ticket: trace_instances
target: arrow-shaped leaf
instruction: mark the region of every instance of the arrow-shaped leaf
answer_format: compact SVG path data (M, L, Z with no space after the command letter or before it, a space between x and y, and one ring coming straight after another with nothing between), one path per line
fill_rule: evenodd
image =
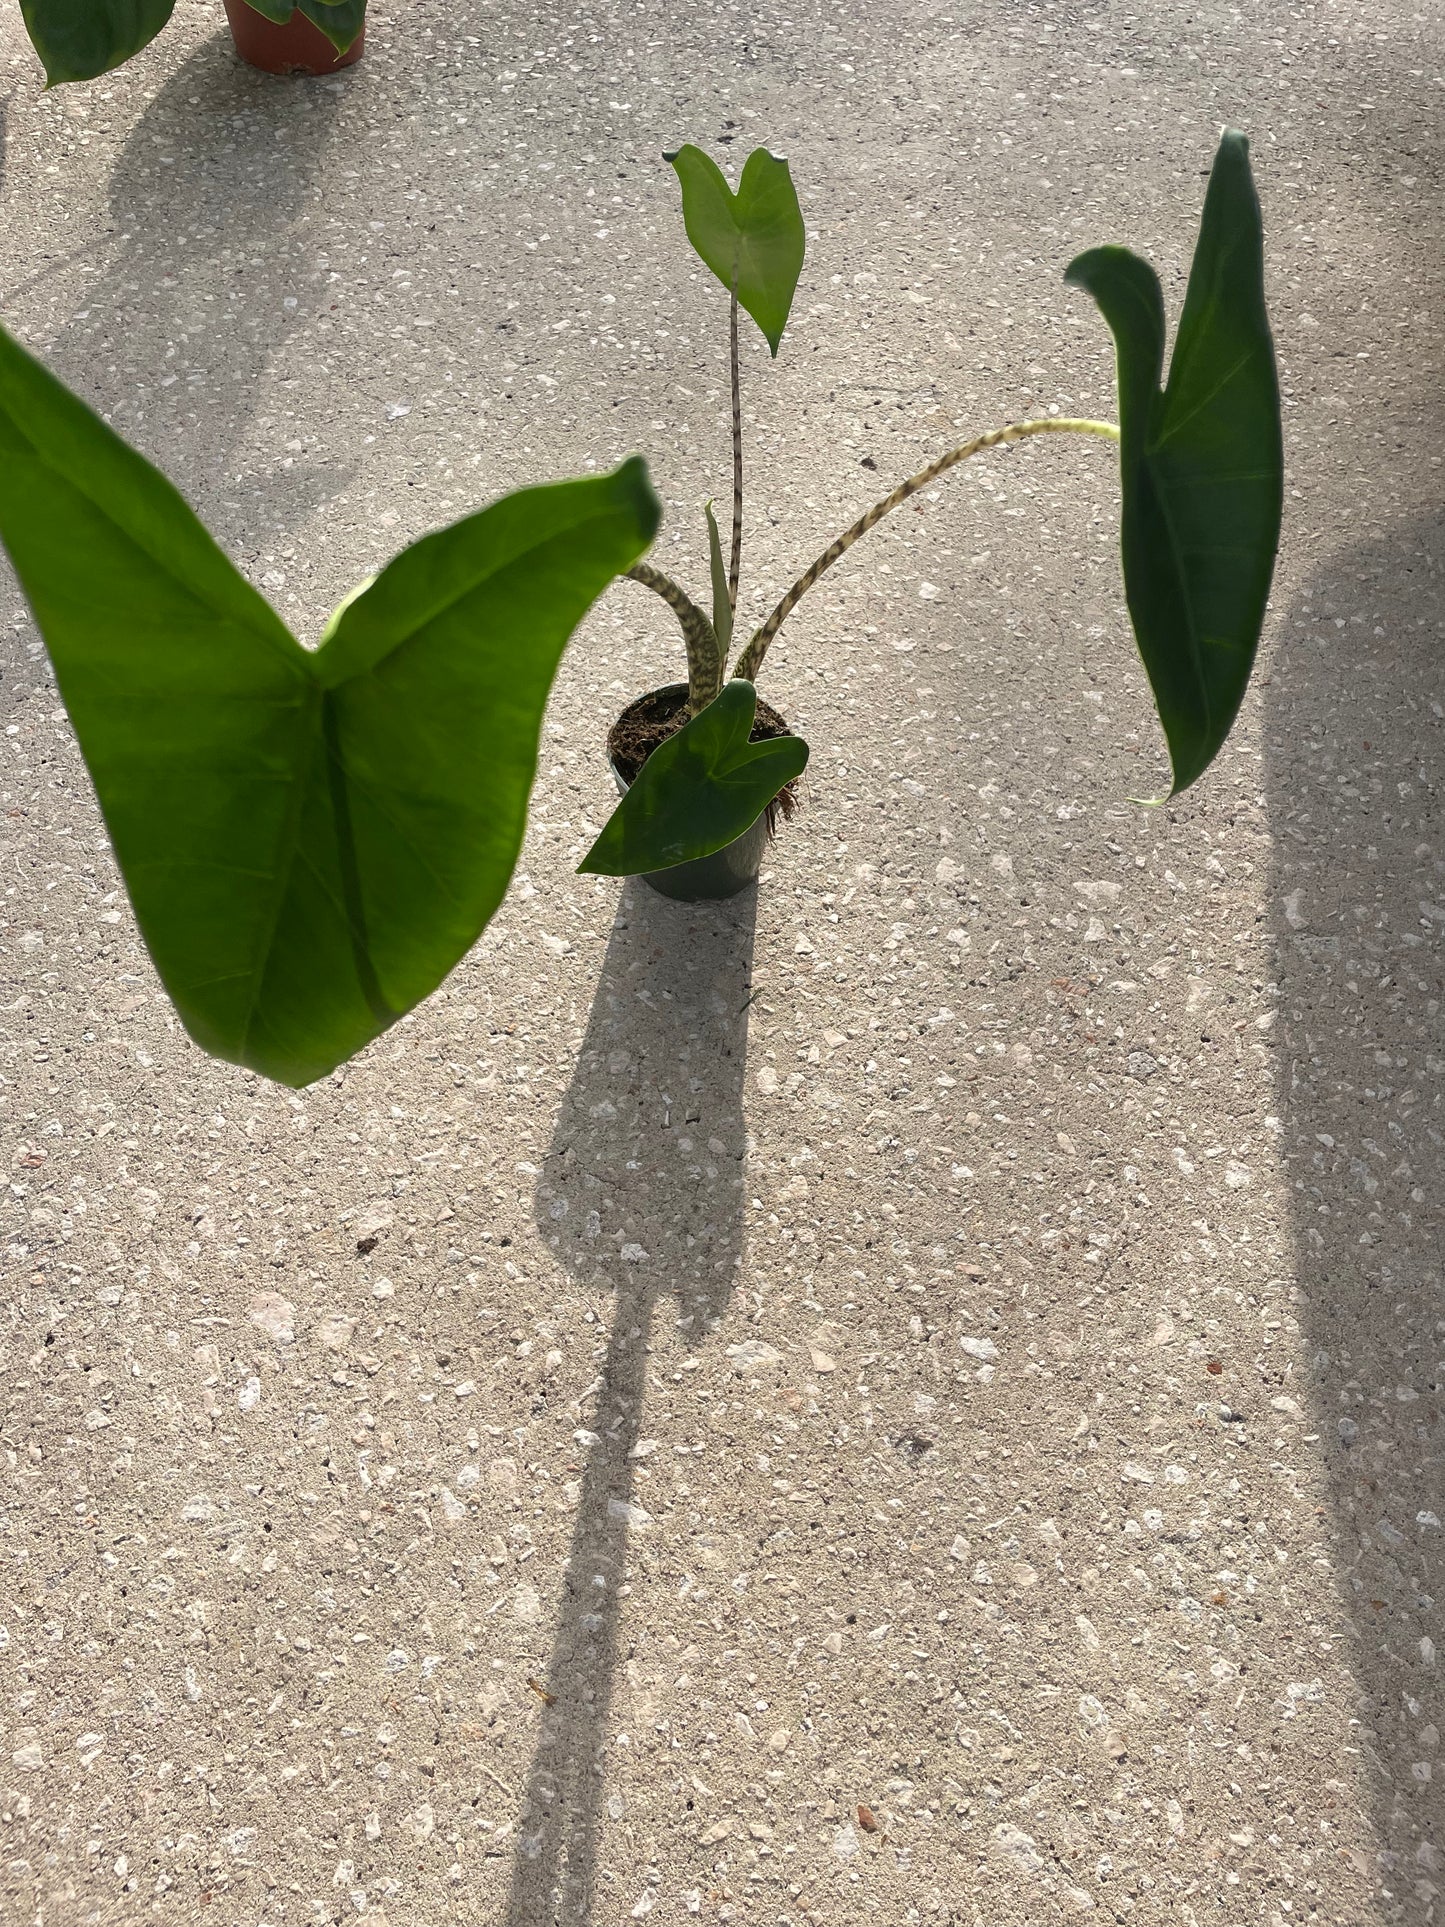
M666 156L677 172L682 187L684 220L688 237L698 255L729 291L736 287L738 301L766 335L773 355L777 354L804 259L807 238L788 164L760 147L748 157L735 196L718 166L696 146L689 144Z
M87 80L117 67L150 42L169 21L175 0L21 0L21 11L30 38L45 67L48 85Z
M188 1031L206 1050L297 1087L328 1073L431 991L477 939L502 897L520 848L545 701L565 643L597 593L649 545L660 515L642 463L635 458L610 475L524 490L411 546L341 609L319 651L307 652L223 555L169 483L0 330L0 532L44 635L147 946Z
M1152 267L1124 248L1105 246L1073 260L1065 278L1092 293L1115 337L1118 364L1123 566L1128 607L1170 750L1174 795L1198 778L1224 742L1246 690L1262 627L1282 519L1283 461L1278 381L1264 298L1262 224L1243 135L1226 130L1214 162L1166 389L1160 390L1166 324L1162 294Z
M653 751L578 870L620 876L647 874L712 854L744 834L778 793L804 770L809 751L804 740L790 734L750 743L757 694L752 683L733 679L710 705Z

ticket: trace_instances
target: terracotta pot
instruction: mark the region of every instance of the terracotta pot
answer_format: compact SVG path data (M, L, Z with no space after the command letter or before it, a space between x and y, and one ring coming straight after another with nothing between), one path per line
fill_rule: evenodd
M223 0L237 51L241 58L258 69L273 74L327 75L354 64L363 54L365 27L345 54L338 55L333 45L313 22L297 10L286 24L276 24L241 0Z

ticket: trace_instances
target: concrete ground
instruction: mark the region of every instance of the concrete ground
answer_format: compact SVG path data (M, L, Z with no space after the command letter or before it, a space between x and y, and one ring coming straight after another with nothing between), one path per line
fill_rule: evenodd
M1174 313L1219 125L1252 134L1287 405L1287 527L1260 673L1233 744L1181 805L1143 811L1166 771L1117 583L1113 458L1099 443L1043 443L970 465L851 556L783 632L764 682L814 745L805 812L779 838L757 895L694 911L571 869L610 801L599 741L614 712L681 662L662 606L624 584L602 602L563 667L523 867L487 939L431 1001L339 1075L298 1096L206 1059L177 1028L138 940L37 635L7 577L0 638L0 1136L9 1182L0 1234L0 1917L8 1923L569 1927L690 1923L1434 1923L1445 1917L1441 1201L1445 1191L1441 598L1444 26L1424 0L892 0L888 6L377 1L368 57L345 79L280 85L234 65L215 5L183 0L160 42L108 80L45 95L13 7L2 23L9 134L0 211L2 318L160 462L302 634L404 541L516 484L647 452L668 505L659 556L702 588L702 500L726 493L724 298L690 260L662 147L690 137L721 156L764 143L792 157L811 236L793 327L776 364L748 341L749 611L859 509L950 440L1040 409L1112 410L1105 329L1060 273L1082 244L1127 241L1158 263Z

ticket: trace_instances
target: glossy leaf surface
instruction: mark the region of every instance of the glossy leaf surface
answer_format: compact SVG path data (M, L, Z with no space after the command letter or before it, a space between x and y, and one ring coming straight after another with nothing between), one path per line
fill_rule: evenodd
M759 148L747 158L735 196L716 162L691 143L668 157L681 182L685 228L696 253L730 292L735 285L740 306L757 322L776 357L804 259L806 235L788 163Z
M88 80L117 67L150 42L169 21L175 0L21 0L21 10L29 36L45 67L48 85Z
M639 459L609 475L524 490L412 545L340 608L319 651L307 651L229 562L170 484L4 333L0 333L0 532L44 635L148 949L188 1031L206 1050L298 1087L329 1072L434 989L477 938L502 898L521 844L544 706L563 647L593 598L650 543L660 512Z
M809 756L805 741L791 735L749 743L757 700L753 684L733 679L710 705L653 751L578 870L618 876L646 874L714 853L743 834L785 785L802 773Z
M1123 567L1128 608L1169 746L1175 795L1198 778L1223 744L1243 699L1260 637L1281 527L1283 464L1279 387L1264 298L1262 224L1243 135L1226 130L1213 166L1167 384L1161 391L1165 338L1164 302L1157 277L1150 265L1119 246L1093 249L1072 261L1065 278L1093 294L1115 338L1118 367Z

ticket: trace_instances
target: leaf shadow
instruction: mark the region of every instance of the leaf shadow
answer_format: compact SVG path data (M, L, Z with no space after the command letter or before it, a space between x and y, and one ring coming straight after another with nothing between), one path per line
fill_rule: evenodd
M1326 562L1287 609L1265 701L1266 775L1274 856L1271 902L1278 985L1275 1027L1279 1117L1290 1184L1297 1317L1314 1379L1304 1428L1319 1439L1289 1446L1325 1487L1338 1595L1353 1634L1349 1658L1358 1694L1353 1732L1365 1761L1340 1761L1341 1776L1371 1787L1383 1889L1423 1891L1438 1860L1439 1791L1417 1769L1445 1715L1431 1640L1438 1642L1445 1570L1445 1459L1442 1455L1445 1145L1445 833L1445 501ZM1264 1445L1276 1424L1263 1386L1254 1418Z
M621 1603L633 1586L649 1584L645 1544L640 1570L629 1579L629 1534L638 1525L636 1475L651 1335L670 1300L684 1344L699 1344L720 1319L742 1257L745 1142L743 1095L757 890L720 904L678 905L633 879L624 887L584 1038L537 1189L538 1227L581 1290L616 1294L612 1326L597 1388L555 1638L544 1681L552 1695L523 1797L506 1919L507 1927L590 1927L595 1913L602 1788L617 1670L632 1654L621 1649Z
M303 435L312 392L297 385L294 423L287 389L270 392L264 378L298 332L312 335L327 239L327 164L346 112L350 75L316 81L279 81L240 64L224 30L201 45L169 78L135 121L115 160L109 182L107 231L75 252L57 254L41 272L8 291L12 302L88 256L96 263L88 284L66 299L67 322L37 349L47 365L166 473L201 514L221 546L238 559L303 521L344 487L350 468L296 454L246 463L238 480L236 458L264 405L279 409L269 448ZM8 627L0 630L0 675L10 690L39 664Z

